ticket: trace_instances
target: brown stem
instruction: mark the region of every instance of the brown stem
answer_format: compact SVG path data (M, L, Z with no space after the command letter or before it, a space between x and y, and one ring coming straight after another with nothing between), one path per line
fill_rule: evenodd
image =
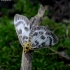
M32 62L33 52L24 53L24 52L23 50L22 55L21 68L20 70L31 70L32 66ZM30 19L31 24L32 26L35 25L33 26L38 25L39 27L39 25L41 21L41 19L40 21L41 17L43 17L45 10L46 9L42 6L41 5L38 11L38 14Z
M25 53L24 54L24 50L22 53L22 58L21 65L21 69L19 70L31 70L32 66L32 62L33 52Z
M55 53L64 58L68 60L70 60L70 58L67 57L54 50L52 48L48 47L48 49Z

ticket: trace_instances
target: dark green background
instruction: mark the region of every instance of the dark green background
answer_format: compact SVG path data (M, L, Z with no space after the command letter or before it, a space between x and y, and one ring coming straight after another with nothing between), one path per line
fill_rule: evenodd
M0 18L0 70L20 70L21 63L22 49L23 49L20 44L18 40L16 32L13 24L10 24L14 22L13 21L14 17L9 16L9 12L7 8L4 8L0 11L2 11L6 14L4 16ZM46 48L47 49L42 48L44 49L36 50L34 53L33 57L32 70L70 70L70 66L66 65L64 65L64 61L59 62L58 60L58 56L56 54L50 55L47 54L49 53L53 53L53 52ZM69 22L67 26L69 27L68 29L69 31L68 37L66 37L66 28L65 24L61 23L62 22L58 23L54 22L50 19L43 19L41 26L42 25L48 25L50 30L53 31L54 31L54 32L57 36L59 39L59 40L58 44L57 44L51 48L57 51L58 47L62 46L63 47L67 47L68 49L66 51L69 56L70 54L70 25ZM35 15L36 15L40 4L39 3L35 5L35 6L31 4L28 0L18 0L14 7L14 11L17 13L21 12L19 13L26 16L29 18L29 19ZM48 12L47 10L45 14L48 14Z

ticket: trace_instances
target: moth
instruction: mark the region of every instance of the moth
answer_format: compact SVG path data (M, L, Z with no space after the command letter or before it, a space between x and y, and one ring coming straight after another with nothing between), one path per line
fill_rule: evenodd
M25 53L29 52L31 50L37 49L41 48L55 45L58 41L58 39L56 35L45 26L39 26L41 25L37 26L33 24L32 26L32 24L27 17L22 15L16 14L14 17L14 24L17 35L21 45L22 46Z

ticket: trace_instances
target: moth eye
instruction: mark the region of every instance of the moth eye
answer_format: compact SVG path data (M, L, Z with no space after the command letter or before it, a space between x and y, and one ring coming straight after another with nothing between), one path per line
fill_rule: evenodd
M27 50L29 47L26 47Z

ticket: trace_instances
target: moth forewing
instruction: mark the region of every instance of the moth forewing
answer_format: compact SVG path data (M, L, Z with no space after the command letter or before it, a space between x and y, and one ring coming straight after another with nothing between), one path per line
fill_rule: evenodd
M14 16L14 24L17 35L22 46L23 46L24 42L28 41L30 32L30 23L28 19L29 18L27 18L24 16L17 14Z

